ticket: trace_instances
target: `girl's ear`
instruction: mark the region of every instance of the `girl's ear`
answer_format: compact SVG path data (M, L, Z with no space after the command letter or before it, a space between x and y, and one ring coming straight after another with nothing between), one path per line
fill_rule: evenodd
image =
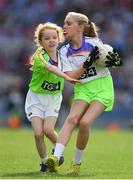
M82 25L79 25L80 31L84 32L84 28L86 28Z

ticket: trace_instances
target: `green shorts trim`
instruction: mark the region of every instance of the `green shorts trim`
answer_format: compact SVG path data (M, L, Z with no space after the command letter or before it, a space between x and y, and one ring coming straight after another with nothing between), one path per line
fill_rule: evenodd
M87 82L87 83L78 84L80 83L75 84L74 89L74 100L79 100L77 99L83 100L87 102L88 102L89 105L92 101L97 100L106 106L105 112L106 111L111 111L113 107L114 101L114 90L113 83L111 75L103 77Z

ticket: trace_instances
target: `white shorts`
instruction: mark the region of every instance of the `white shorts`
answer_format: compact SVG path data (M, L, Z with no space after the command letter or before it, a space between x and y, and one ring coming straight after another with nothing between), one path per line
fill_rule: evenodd
M41 94L35 93L30 90L29 90L26 97L25 107L25 111L28 119L30 122L31 117L32 117L36 116L41 118L44 119L49 116L53 116L58 117L59 111L61 105L62 99L62 94L60 93L56 95L48 94Z

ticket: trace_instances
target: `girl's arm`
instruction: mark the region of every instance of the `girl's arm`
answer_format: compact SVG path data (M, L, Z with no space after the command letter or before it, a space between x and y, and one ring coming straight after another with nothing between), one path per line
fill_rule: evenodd
M83 64L84 65L81 65L78 69L74 70L72 70L71 66L68 60L67 61L66 51L62 51L62 53L60 53L64 67L64 72L69 76L75 79L77 79L83 74L85 70L89 68L93 63L95 60L99 58L99 48L96 46L95 46L90 53L86 60Z
M76 79L68 76L68 75L59 70L56 66L46 63L45 66L46 69L55 74L63 78L71 83L75 83L80 81Z
M78 79L81 75L82 74L83 74L85 70L86 69L82 67L84 66L80 66L77 70L72 71L68 71L64 73L66 74L70 77L76 79Z

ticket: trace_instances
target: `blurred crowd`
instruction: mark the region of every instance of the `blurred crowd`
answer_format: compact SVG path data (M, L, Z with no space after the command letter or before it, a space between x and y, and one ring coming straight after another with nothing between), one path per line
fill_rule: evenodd
M39 23L43 23L47 21L50 21L62 26L64 18L68 11L74 11L83 13L87 15L91 21L94 21L99 28L99 35L103 42L111 45L120 53L124 66L118 69L111 69L112 76L113 76L116 94L115 106L113 112L115 117L117 117L133 119L133 70L133 65L132 61L133 55L133 33L132 29L133 23L133 0L59 0L0 0L0 122L1 124L8 120L12 117L19 117L23 122L27 122L24 111L24 102L26 93L28 89L28 85L31 75L31 73L27 65L29 57L36 49L34 42L34 32L36 27ZM73 88L70 84L66 84L66 87L63 93L64 98L62 106L62 114L66 113L69 108L71 100Z

